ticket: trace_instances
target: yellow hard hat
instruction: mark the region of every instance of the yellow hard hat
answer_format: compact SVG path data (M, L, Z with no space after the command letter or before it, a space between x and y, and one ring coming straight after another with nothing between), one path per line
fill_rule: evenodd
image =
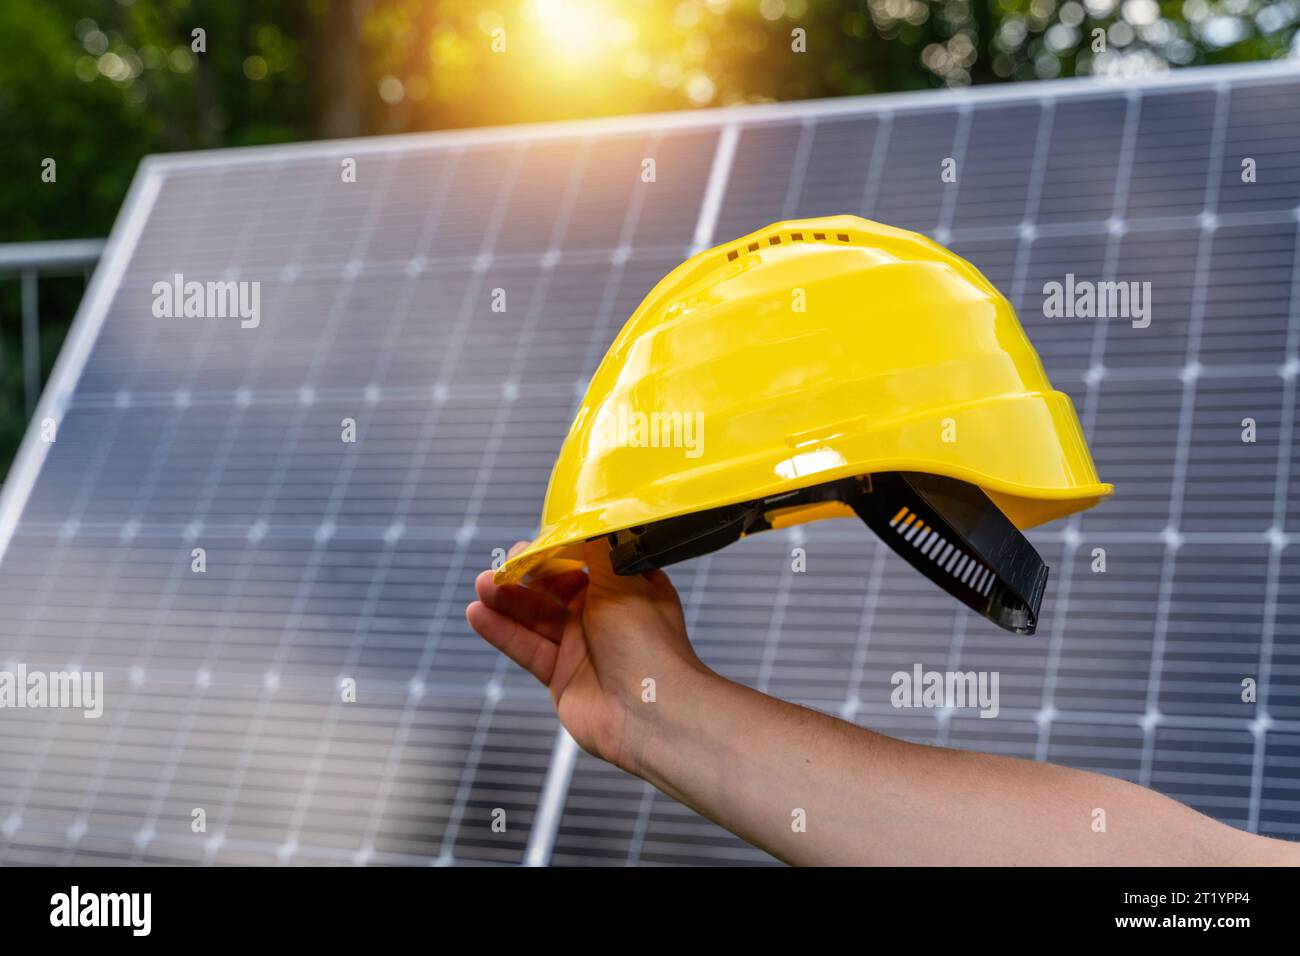
M922 235L848 215L781 222L699 254L678 266L652 289L624 326L597 369L553 467L537 537L495 574L499 584L561 568L587 539L608 538L614 570L627 575L712 551L756 531L857 514L920 572L1009 631L1033 633L1048 570L1020 530L1093 506L1113 488L1099 481L1070 398L1053 389L1010 304L974 266Z

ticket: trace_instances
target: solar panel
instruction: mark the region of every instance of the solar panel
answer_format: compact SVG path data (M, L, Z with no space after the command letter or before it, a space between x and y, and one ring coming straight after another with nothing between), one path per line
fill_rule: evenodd
M1294 64L1190 71L1126 86L1076 81L161 157L142 166L0 501L0 667L105 673L105 711L11 709L0 720L0 863L759 863L771 859L632 778L573 750L541 689L469 632L461 617L476 572L534 527L551 462L588 377L622 322L655 281L692 251L787 217L852 212L930 234L970 259L1012 298L1056 386L1073 396L1113 502L1030 534L1054 572L1035 638L1006 634L944 597L856 524L832 521L763 535L673 569L701 656L731 678L905 738L1057 761L1147 783L1238 827L1300 837L1300 489L1292 476L1300 320L1300 76ZM919 662L929 668L1000 672L1001 714L892 708L890 674ZM1066 275L1152 282L1152 323L1044 317L1044 285ZM155 282L260 282L260 319L155 317ZM1242 703L1242 679L1258 681L1258 703ZM807 549L807 573L791 569L792 547ZM1241 181L1244 158L1256 161L1257 182ZM950 157L957 182L939 181Z

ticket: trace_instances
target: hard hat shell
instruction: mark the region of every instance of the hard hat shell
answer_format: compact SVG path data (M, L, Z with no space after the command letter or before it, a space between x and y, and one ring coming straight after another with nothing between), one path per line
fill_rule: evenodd
M1054 390L1011 305L975 267L925 236L850 215L780 222L698 254L678 266L652 289L625 324L594 375L552 470L537 538L496 573L497 583L514 583L550 558L566 556L566 548L596 536L851 476L885 472L926 472L977 485L1017 528L1024 529L1092 506L1114 489L1099 480L1069 396ZM776 516L773 528L854 513L831 501Z

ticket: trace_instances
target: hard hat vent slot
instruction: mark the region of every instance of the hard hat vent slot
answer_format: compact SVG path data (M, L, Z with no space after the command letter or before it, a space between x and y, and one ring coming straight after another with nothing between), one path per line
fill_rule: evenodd
M777 246L782 244L784 240L780 234L765 236L768 246ZM791 232L789 238L791 242L805 242L805 232ZM851 235L844 233L840 233L833 236L834 240L843 243L848 243L852 241ZM727 252L727 261L734 261L739 257L741 249L732 249ZM750 242L744 247L746 251L755 252L761 248L761 242ZM827 241L828 233L816 232L811 235L813 241Z

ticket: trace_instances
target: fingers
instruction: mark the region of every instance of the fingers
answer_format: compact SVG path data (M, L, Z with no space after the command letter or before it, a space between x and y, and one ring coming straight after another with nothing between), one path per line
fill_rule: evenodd
M567 606L571 601L588 583L589 579L585 570L577 569L554 575L534 579L528 582L528 589L540 591L548 595L559 604Z
M551 557L544 560L537 566L529 569L524 575L523 583L530 584L537 579L552 577L574 570L582 570L585 566L585 562L580 558L576 560Z
M549 684L554 673L559 647L557 643L522 625L516 620L476 600L466 608L466 618L471 627L488 642L530 673L545 685Z
M632 595L650 596L665 590L675 596L675 591L663 571L655 569L638 574L620 575L613 570L608 543L603 539L584 542L584 554L588 567L591 582L609 591Z
M621 577L614 572L610 558L610 546L604 538L595 540L584 542L583 551L591 579L594 583L620 590L626 589L627 582L637 580L636 576Z
M476 580L475 587L478 598L485 606L518 622L523 626L552 641L558 641L562 635L568 612L564 606L576 591L572 581L553 581L551 586L558 586L567 596L562 602L544 590L516 585L498 585L494 583L492 571L483 571Z

